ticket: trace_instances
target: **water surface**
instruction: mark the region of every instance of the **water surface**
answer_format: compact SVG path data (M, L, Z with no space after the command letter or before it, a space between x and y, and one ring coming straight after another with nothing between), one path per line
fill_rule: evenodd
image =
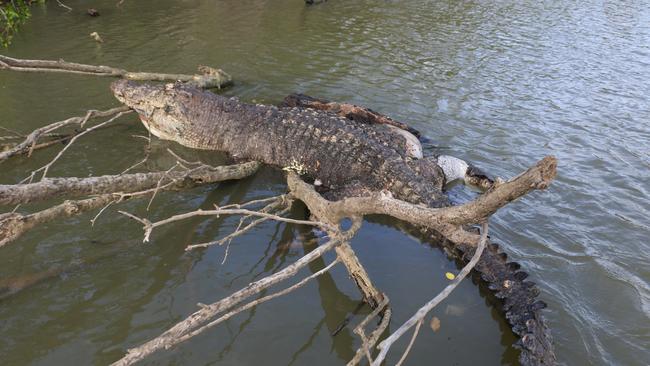
M198 64L220 67L233 75L237 85L221 92L249 101L276 103L292 91L365 105L411 124L433 139L441 152L462 157L495 174L510 178L549 153L559 158L559 176L548 191L533 193L502 210L492 219L491 234L530 273L550 307L544 313L553 332L559 360L565 365L645 365L650 363L650 245L650 147L650 3L646 1L333 1L307 8L300 0L256 1L127 1L118 9L114 0L92 2L102 15L94 19L83 14L87 2L67 0L71 13L51 2L37 9L6 54L14 57L56 59L115 66L135 71L192 72ZM270 222L232 242L227 261L222 265L225 247L185 253L184 246L224 236L238 225L238 218L193 219L156 231L150 244L143 244L140 226L115 212L120 209L155 219L186 211L272 195L286 190L281 173L267 168L248 180L159 195L147 213L145 201L131 201L105 211L93 228L89 223L95 212L39 227L0 251L0 280L64 267L70 269L0 301L0 360L6 365L105 364L118 359L127 349L156 336L197 309L197 302L210 303L298 259L315 245L313 233L303 228ZM331 334L348 315L356 325L369 311L358 307L361 298L342 267L298 291L247 312L173 350L156 354L150 361L161 364L343 364L360 344L349 327L332 338ZM516 364L517 352L509 347L514 338L486 295L467 280L432 314L442 319L439 333L424 328L409 357L410 364ZM365 223L352 245L377 285L391 297L394 311L392 330L445 285L444 272L458 268L439 251L400 232L386 220ZM108 90L109 78L0 72L0 125L26 132L46 123L117 105ZM115 127L83 138L51 169L51 176L84 176L120 172L145 155L144 129L132 115ZM14 183L55 156L52 150L35 153L30 159L18 158L0 165L0 182ZM164 150L169 146L187 158L218 162L221 157L154 140L152 155L145 169L166 169L175 162ZM475 194L461 187L454 192L457 200L469 199ZM97 30L106 42L98 45L87 35ZM389 364L397 361L403 342L389 358ZM322 269L323 262L310 266L305 275Z

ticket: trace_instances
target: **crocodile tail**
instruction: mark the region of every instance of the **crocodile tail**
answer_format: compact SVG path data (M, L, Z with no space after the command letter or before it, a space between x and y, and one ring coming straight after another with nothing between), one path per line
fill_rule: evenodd
M518 262L508 262L507 254L500 250L500 245L489 242L475 268L480 277L503 303L503 311L513 331L520 339L513 345L521 350L519 360L522 365L556 365L557 363L551 336L541 310L547 307L543 301L536 299L540 291L532 281L526 281L528 274L522 270ZM469 261L475 252L475 248L468 246L455 246L461 253L462 260L465 262Z

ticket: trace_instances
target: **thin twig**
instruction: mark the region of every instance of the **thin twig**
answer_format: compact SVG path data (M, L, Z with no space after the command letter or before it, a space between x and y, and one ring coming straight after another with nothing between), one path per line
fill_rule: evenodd
M362 339L362 345L357 351L353 359L348 362L347 366L353 366L359 364L364 354L370 363L372 363L372 357L370 351L387 325L390 318L390 309L386 308L389 303L389 299L386 294L382 294L383 299L371 313L367 315L362 322L357 325L353 331L356 334ZM370 338L367 337L364 330L367 323L376 317L383 312L383 318L379 325L371 334Z
M415 314L387 338L378 345L380 352L371 365L378 366L383 362L392 344L396 341L407 331L423 319L432 309L449 296L449 295L471 271L479 260L487 242L488 226L487 222L482 224L482 233L476 250L472 258L462 269L455 279L448 285L436 296L419 309Z
M151 223L145 224L143 220L145 220L124 212L120 212L143 223L145 232L144 242L148 242L150 233L157 227L174 222L197 216L208 216L231 215L246 215L263 217L278 221L301 225L316 226L320 226L337 232L336 228L328 224L322 222L302 220L291 219L268 213L243 209L226 209L204 210L199 209L199 210L172 216L166 219Z
M146 210L149 211L151 205L159 190L160 190L162 181L166 178L168 174L176 168L179 164L177 163L168 169L165 173L159 180L147 205Z
M92 226L93 228L96 221L103 212L110 206L115 203L119 201L120 200L115 200L111 201L107 204L90 220L91 224L91 228Z
M131 170L143 164L149 159L151 150L151 133L152 132L148 131L148 137L142 136L138 136L136 137L141 137L146 139L147 141L147 145L145 149L145 157L139 162L133 165L126 169L122 172L119 174L121 175L125 174Z
M79 125L85 121L88 114L91 114L91 118L109 117L118 113L129 111L128 106L119 107L103 111L90 110L83 116L79 116L52 123L46 126L36 129L26 136L24 141L18 144L10 150L4 152L0 152L0 162L1 162L13 156L23 154L29 151L30 147L34 146L41 137L50 137L52 132L63 127L71 125ZM54 137L63 137L62 134Z
M423 322L423 319L420 319L417 324L413 334L408 345L400 359L397 363L396 366L401 366L403 362L404 362L410 351L419 332L421 326Z
M59 6L64 8L68 10L68 11L72 11L73 9L70 7L66 5L59 0L56 0Z
M56 156L47 164L33 171L28 178L26 178L20 183L23 183L27 181L31 182L37 172L43 171L42 175L41 180L45 179L49 169L65 152L76 140L84 135L115 121L115 120L123 115L132 112L130 111L123 111L125 112L120 112L108 120L90 128L74 136Z
M183 342L228 319L237 314L277 297L284 295L302 287L310 281L316 278L330 270L334 266L340 262L338 258L324 268L309 276L297 283L287 288L282 290L250 302L243 306L237 308L225 314L219 318L181 337L179 337L178 342Z
M258 219L251 222L244 227L240 228L244 219L251 216L244 216L240 222L240 223L235 231L229 234L225 237L221 239L214 241L196 244L188 246L185 250L188 251L199 248L203 248L208 247L214 245L222 245L226 242L230 245L230 241L235 237L243 234L249 231L258 225L266 221L270 220L270 218L264 217ZM278 206L285 203L283 201L279 201L271 204L265 207L260 211L264 212L270 212ZM275 214L281 216L285 214L290 210L290 206Z

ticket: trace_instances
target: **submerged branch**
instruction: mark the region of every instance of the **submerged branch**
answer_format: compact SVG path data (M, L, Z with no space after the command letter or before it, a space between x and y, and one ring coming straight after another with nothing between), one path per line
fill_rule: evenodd
M326 243L318 247L282 270L252 283L231 295L210 305L206 305L156 338L145 343L138 347L128 350L127 354L121 359L111 365L115 366L130 365L161 349L168 349L189 338L188 335L208 324L216 315L233 307L250 297L297 274L299 270L340 244L341 240L346 240L346 237L332 238Z
M15 71L30 72L41 72L70 73L110 77L119 77L130 80L145 81L167 81L172 82L179 81L191 84L201 88L220 88L228 85L232 83L232 77L221 69L216 69L205 66L199 66L198 70L200 74L189 75L185 74L174 74L139 72L130 72L122 69L106 66L101 66L83 64L68 62L61 60L56 61L50 60L36 60L18 59L0 55L0 69L6 69Z

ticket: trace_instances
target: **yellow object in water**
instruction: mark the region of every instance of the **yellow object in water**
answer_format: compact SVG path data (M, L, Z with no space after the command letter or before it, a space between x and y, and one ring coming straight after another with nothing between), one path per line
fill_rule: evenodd
M455 275L454 274L450 272L446 272L446 274L445 275L448 280L453 280L455 279Z

